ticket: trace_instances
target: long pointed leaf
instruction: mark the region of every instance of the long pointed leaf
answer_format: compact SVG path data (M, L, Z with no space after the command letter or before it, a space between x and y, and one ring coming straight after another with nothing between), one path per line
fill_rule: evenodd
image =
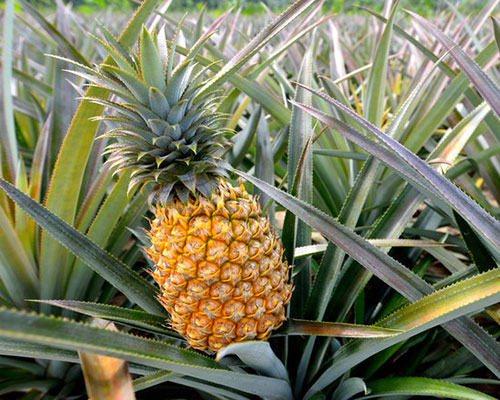
M226 81L234 75L243 64L247 60L266 44L288 24L298 17L303 11L313 4L314 0L298 0L290 6L281 14L263 29L242 49L230 60L224 66L211 80L204 85L199 94L201 94L211 89L216 85L219 85Z
M14 33L13 29L14 11L14 0L7 0L5 4L5 10L3 18L3 33L2 56L2 63L1 67L2 75L1 79L2 95L3 119L4 125L0 135L3 139L4 143L2 143L9 167L11 175L13 179L18 163L18 153L16 135L14 121L13 100L11 91L12 73L12 50Z
M407 164L413 168L416 174L420 176L423 181L427 181L429 186L442 196L443 200L463 216L476 230L480 232L495 246L500 247L500 223L484 210L472 199L448 180L437 172L427 163L376 127L352 111L336 100L322 93L310 88L307 88L313 92L352 117L391 150L399 159L406 160Z
M275 400L290 399L290 389L288 383L282 380L249 374L233 372L225 369L215 361L200 354L157 341L119 332L113 332L61 319L33 314L27 314L0 308L0 337L52 346L64 349L91 352L97 354L115 357L157 368L165 369L185 375L202 379L253 394ZM31 327L28 331L25 326Z
M400 330L396 330L374 326L361 325L357 324L339 323L312 321L293 319L288 319L282 328L277 332L278 334L295 335L306 335L323 336L338 337L361 338L390 337L402 332Z
M59 242L81 259L91 268L118 289L128 296L130 300L135 302L145 310L154 313L163 313L163 309L155 299L156 289L148 282L131 269L96 245L82 234L38 203L33 200L4 180L0 178L0 188L19 205L22 209Z
M235 170L236 173L264 191L277 202L291 211L299 218L321 233L331 241L340 247L354 259L372 270L378 271L385 282L396 290L407 295L414 300L420 298L420 293L416 288L416 282L423 282L421 279L395 260L330 217L314 207L252 176L240 171Z
M491 107L494 112L500 117L500 89L478 65L458 46L446 35L439 30L432 24L427 21L422 17L415 13L408 11L408 13L433 34L437 39L450 53L461 69L474 85Z
M428 378L406 377L396 377L394 378L386 378L370 382L368 385L370 391L370 395L359 398L364 399L376 398L399 395L436 396L450 399L467 400L492 400L495 398L464 386L456 384Z
M306 398L319 391L350 369L370 356L426 330L472 312L476 312L488 306L500 301L500 269L496 269L486 273L464 280L454 285L449 286L399 310L377 324L389 328L406 330L405 332L390 338L384 339L354 340L348 343L336 352L330 365L314 383L306 394Z
M63 220L71 224L74 219L84 173L86 165L95 136L100 122L90 119L101 114L103 110L103 106L87 101L82 100L63 142L51 179L50 188L45 204L48 210L54 213ZM60 283L68 276L63 267L66 252L51 238L43 234L41 245L40 277L41 283L41 298L48 298L61 297L61 288L65 286ZM137 11L120 36L120 42L125 46L132 46L138 37L143 23L148 17L158 2L158 0L146 0ZM102 97L107 95L106 90L90 87L86 93L86 97ZM109 58L104 62L109 62Z
M90 316L94 317L122 323L150 331L170 335L177 335L173 332L164 327L166 321L165 317L138 310L125 308L104 304L94 303L81 301L65 300L40 300L40 301L51 305L78 312Z

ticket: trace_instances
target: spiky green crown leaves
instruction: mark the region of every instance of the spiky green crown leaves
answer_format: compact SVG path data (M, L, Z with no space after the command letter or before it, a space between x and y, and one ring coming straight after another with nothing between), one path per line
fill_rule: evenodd
M216 154L223 145L225 130L220 128L220 122L224 115L215 111L218 104L217 90L203 91L207 67L200 69L194 58L210 35L206 35L196 42L186 57L174 67L177 32L172 42L167 41L163 30L152 35L143 26L137 54L127 50L103 27L105 42L98 39L107 50L114 63L100 65L93 68L84 68L89 72L81 75L95 85L113 94L117 101L96 98L90 99L115 111L114 115L106 115L98 118L106 121L112 127L103 136L115 139L106 149L105 153L109 154L108 162L119 172L132 167L130 187L154 183L153 195L158 194L159 202L166 203L176 196L185 201L190 194L200 192L209 198L220 176L225 175L224 163Z

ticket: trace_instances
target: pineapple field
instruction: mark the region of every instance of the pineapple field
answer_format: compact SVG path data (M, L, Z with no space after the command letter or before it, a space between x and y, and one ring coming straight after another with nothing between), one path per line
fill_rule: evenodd
M254 16L242 4L205 6L183 13L173 0L116 1L93 8L77 3L6 0L1 7L0 144L0 399L45 400L221 399L318 400L441 398L467 400L492 400L500 397L500 0L460 2L444 1L423 11L417 0L363 1L342 13L342 4L323 0L278 1L260 5Z

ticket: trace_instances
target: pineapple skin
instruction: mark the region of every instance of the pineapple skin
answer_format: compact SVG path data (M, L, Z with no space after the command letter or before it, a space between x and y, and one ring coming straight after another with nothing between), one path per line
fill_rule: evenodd
M235 188L221 178L216 190L209 199L200 194L195 199L192 195L186 204L176 199L166 206L156 205L154 209L155 218L151 223L149 235L152 245L145 251L156 267L152 274L161 291L159 299L170 315L170 327L186 338L191 347L201 350L217 351L233 343L248 340L267 340L273 330L281 326L285 319L285 306L290 300L292 288L288 278L289 267L282 260L283 251L281 241L275 235L267 219L263 217L258 202L248 194L242 184Z

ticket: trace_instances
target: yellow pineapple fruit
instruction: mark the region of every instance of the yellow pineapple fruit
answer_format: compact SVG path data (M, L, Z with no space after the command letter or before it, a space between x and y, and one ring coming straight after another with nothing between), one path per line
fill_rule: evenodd
M226 181L225 162L216 156L225 141L225 130L219 128L219 122L224 116L216 112L217 92L203 80L204 72L193 60L208 36L195 43L187 56L174 68L175 38L170 44L161 33L151 36L144 28L140 40L138 54L127 52L105 29L106 46L115 65L100 65L93 69L84 67L88 73L81 74L94 84L106 89L122 101L118 102L100 99L92 100L116 111L115 115L101 117L114 127L103 136L115 139L107 148L108 160L119 171L132 168L131 187L148 185L154 215L149 236L152 245L146 252L155 265L152 275L160 288L159 300L170 314L170 326L184 337L193 348L216 351L232 343L247 340L264 340L285 321L285 305L290 301L291 289L286 262L282 262L282 246L260 209L258 202L247 193L242 184L234 188Z
M160 300L171 316L171 327L185 337L193 348L216 351L234 342L253 339L266 340L274 329L280 326L285 319L284 307L291 297L291 286L288 282L288 266L281 261L283 252L281 243L274 234L268 220L263 217L258 202L249 195L241 184L237 189L221 179L216 192L210 199L200 195L184 203L176 199L167 207L158 206L155 210L155 218L151 225L150 237L152 245L147 254L157 264L153 275L162 292Z

